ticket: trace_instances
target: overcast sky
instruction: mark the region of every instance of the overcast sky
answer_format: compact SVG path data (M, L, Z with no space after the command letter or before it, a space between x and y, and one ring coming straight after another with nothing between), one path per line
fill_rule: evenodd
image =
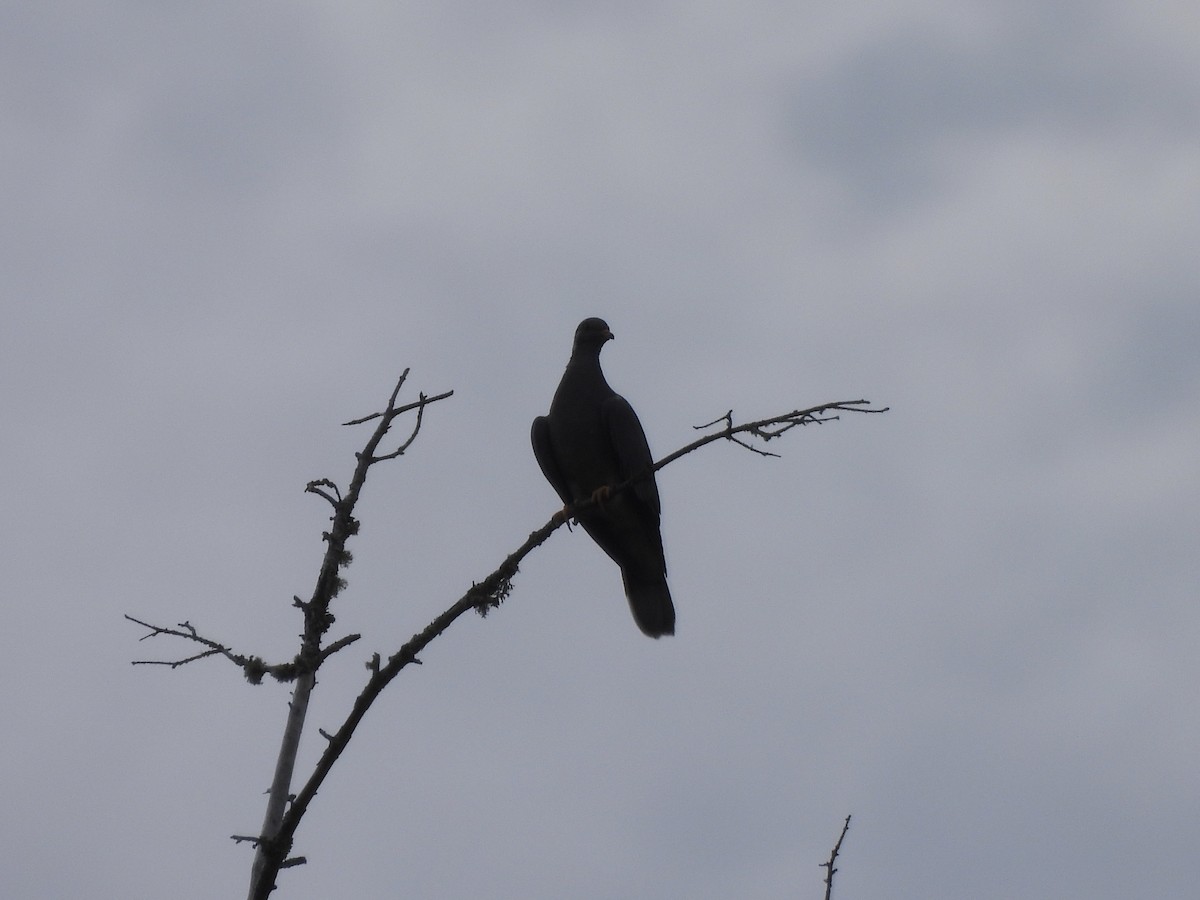
M166 624L187 621L242 652L289 659L301 625L290 598L311 594L328 511L302 487L319 476L345 483L367 432L338 424L381 407L402 369L412 367L407 397L451 389L406 457L372 472L333 636L364 635L323 669L300 762L305 772L365 680L364 659L394 649L491 570L557 507L528 447L529 422L547 409L580 318L603 315L618 337L602 355L608 379L637 409L659 457L730 408L744 420L829 401L867 398L893 411L790 433L772 460L716 444L659 473L678 636L652 642L633 625L615 568L581 531L559 531L528 559L501 610L460 620L378 702L302 823L295 847L310 863L281 875L279 898L815 898L843 817L854 814L834 892L837 899L1190 898L1200 880L1200 551L1200 24L1194 3L873 1L862 3L8 3L0 13L0 235L5 597L0 643L1 893L14 898L200 899L244 896L252 853L228 838L259 829L289 692L211 659L176 670L130 666L131 659L183 657L192 648L141 638L124 613Z

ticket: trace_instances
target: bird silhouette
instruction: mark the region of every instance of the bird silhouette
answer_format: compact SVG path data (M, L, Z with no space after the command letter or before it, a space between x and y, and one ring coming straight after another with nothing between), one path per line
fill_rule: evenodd
M584 320L576 329L570 359L553 398L548 415L535 418L530 432L534 453L542 472L568 509L581 501L595 498L596 504L579 512L576 517L583 529L619 567L634 620L645 634L656 638L674 633L675 612L668 584L660 525L660 499L653 473L639 480L628 489L614 494L610 489L648 469L654 463L643 428L631 405L607 384L598 359L603 345L614 337L605 320L593 317Z

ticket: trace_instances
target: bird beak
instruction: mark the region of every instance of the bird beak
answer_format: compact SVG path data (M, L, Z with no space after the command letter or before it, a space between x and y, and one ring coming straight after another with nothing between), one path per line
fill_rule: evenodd
M615 335L610 331L606 331L603 336L605 340L615 340Z

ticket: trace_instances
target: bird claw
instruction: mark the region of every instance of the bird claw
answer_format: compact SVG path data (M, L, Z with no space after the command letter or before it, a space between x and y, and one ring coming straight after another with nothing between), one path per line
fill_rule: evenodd
M602 485L593 492L590 499L594 503L603 511L605 501L610 500L611 494L611 490L609 485Z
M552 521L565 523L569 531L571 531L572 519L569 505L564 505L564 507L553 514Z

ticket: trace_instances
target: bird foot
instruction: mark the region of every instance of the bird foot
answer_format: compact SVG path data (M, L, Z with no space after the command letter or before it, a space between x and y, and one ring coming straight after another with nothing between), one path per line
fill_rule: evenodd
M602 485L593 492L590 499L602 510L606 501L610 499L611 495L611 490L609 485Z

